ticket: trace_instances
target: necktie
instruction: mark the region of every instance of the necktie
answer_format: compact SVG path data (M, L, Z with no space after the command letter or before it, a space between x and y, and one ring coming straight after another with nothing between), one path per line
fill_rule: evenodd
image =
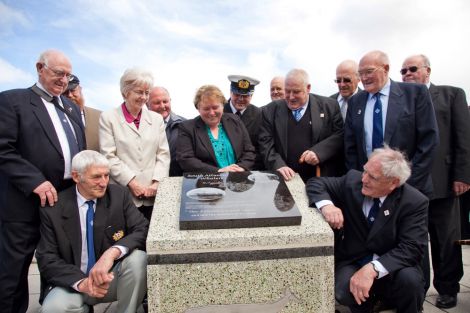
M367 217L367 221L370 229L372 226L375 220L380 207L380 199L376 198L374 199L374 203L371 208Z
M85 202L88 204L88 209L86 215L86 227L87 249L88 255L87 274L88 274L90 270L94 265L96 262L94 247L93 221L94 217L94 208L93 210L94 201L90 200Z
M292 110L292 112L294 117L297 122L301 119L302 115L301 116L302 108L298 108L300 109Z
M237 116L241 117L241 115L242 115L240 111L236 110L238 111L235 113Z
M59 103L58 99L55 95L52 99L52 103L54 104L55 108L60 120L61 120L64 131L66 135L67 140L70 152L71 158L73 158L75 154L79 153L79 149L77 141L73 132L70 124L65 114L62 110Z
M383 147L383 134L382 111L382 104L380 98L380 93L377 93L373 96L376 100L374 105L373 116L373 121L372 144L372 150Z
M340 108L341 114L343 118L343 122L345 120L347 111L348 103L349 102L345 99L344 98Z

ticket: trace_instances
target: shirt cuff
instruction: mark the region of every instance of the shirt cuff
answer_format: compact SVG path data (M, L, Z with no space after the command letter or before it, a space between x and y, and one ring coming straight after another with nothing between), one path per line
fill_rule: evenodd
M328 205L332 205L334 203L330 200L320 200L322 201L315 202L315 204L319 211L321 212L321 208L324 206Z
M78 288L78 285L86 278L84 278L78 281L72 285L72 288L78 292L80 292Z
M378 275L377 279L379 279L389 274L389 273L385 267L377 260L370 261L375 265L375 269L378 270ZM374 254L374 258L379 256L375 255Z
M121 252L120 256L116 259L119 259L126 255L128 253L129 249L129 248L119 245L113 245L112 247L119 249Z

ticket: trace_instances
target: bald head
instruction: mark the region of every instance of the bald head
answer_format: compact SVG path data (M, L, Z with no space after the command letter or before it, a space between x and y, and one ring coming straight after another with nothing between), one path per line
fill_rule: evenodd
M271 81L270 86L270 93L272 101L277 100L283 99L285 98L284 85L284 77L279 76L275 76Z
M384 52L377 50L366 53L361 59L359 65L359 71L361 80L365 90L370 93L374 94L381 90L385 85L388 81L389 70L390 66L388 56Z
M430 80L430 75L431 71L430 62L428 58L424 55L421 54L417 55L413 55L406 58L402 65L402 68L400 72L402 76L402 80L405 82L411 82L424 84L428 84Z
M345 60L338 65L336 69L336 78L335 80L338 86L338 90L343 98L348 99L354 94L357 89L360 80L358 72L358 65L355 61L351 60Z
M149 96L148 104L148 108L152 111L159 113L165 121L171 112L171 99L169 93L167 89L163 87L158 86L151 89Z
M54 96L59 96L66 90L72 70L72 66L70 61L65 54L57 50L51 49L45 51L40 55L36 65L38 76L38 80L48 93Z

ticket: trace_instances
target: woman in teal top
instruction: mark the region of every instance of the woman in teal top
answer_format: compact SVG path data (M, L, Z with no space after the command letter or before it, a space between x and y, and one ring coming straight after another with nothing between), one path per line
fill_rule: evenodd
M203 85L197 92L194 101L195 106L200 115L193 119L182 122L179 126L179 130L176 153L176 159L184 172L239 172L252 169L255 157L254 148L251 142L247 130L237 115L229 114L223 115L223 103L225 103L225 98L218 87L211 85Z

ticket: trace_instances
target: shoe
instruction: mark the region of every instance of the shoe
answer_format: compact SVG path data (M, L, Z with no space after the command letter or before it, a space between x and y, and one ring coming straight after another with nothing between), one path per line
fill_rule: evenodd
M436 307L446 309L451 308L456 306L457 302L457 294L450 295L444 294L439 294L436 300Z

